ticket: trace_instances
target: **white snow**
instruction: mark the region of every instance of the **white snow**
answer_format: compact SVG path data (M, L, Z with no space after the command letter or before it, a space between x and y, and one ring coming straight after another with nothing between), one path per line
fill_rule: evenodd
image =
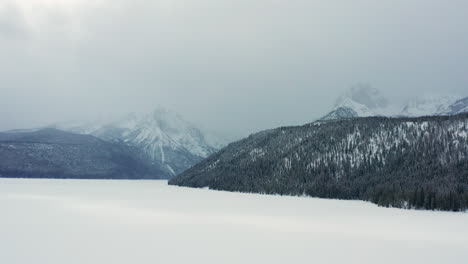
M166 164L166 166L168 169L174 176L177 175L170 165Z
M219 159L217 160L211 164L205 169L203 170L206 172L207 172L215 168L216 168L220 161Z
M330 200L301 197L288 197L220 192L202 189L192 189L168 186L166 181L121 181L0 179L0 259L2 263L72 264L133 263L224 263L340 263L392 263L468 263L468 213L460 213L420 211L380 208L367 202Z
M161 155L161 161L164 165L165 161L165 154L163 148L162 143L159 144L159 148Z
M290 159L288 158L284 158L284 165L285 169L289 171L292 167L291 163L292 164Z
M51 126L60 129L76 133L89 134L99 137L105 140L116 141L122 141L130 145L138 147L142 149L156 162L166 166L161 167L170 174L175 175L173 168L179 168L186 164L179 164L180 160L179 155L183 155L188 156L192 159L198 159L205 158L212 154L217 149L210 142L215 142L212 135L209 142L205 137L205 133L176 113L161 107L157 107L152 113L133 113L117 117L104 118L91 122L69 122L56 124ZM222 145L220 138L216 144L218 146Z
M339 105L339 107L344 107L349 108L355 111L359 117L366 117L379 115L377 113L366 106L362 104L356 102L349 98L345 98Z
M354 111L357 117L384 116L394 116L398 114L399 110L397 106L389 104L387 99L377 90L367 86L360 87L355 87L350 90L345 94L338 98L335 104L334 109L331 113L331 115L326 118L331 120L343 118L339 116L334 111L340 108L348 109Z
M420 95L416 98L409 101L406 105L402 106L394 102L389 101L377 90L364 85L353 88L337 99L331 115L326 118L332 120L342 118L336 114L335 110L342 108L355 111L357 117L382 116L399 116L414 117L434 115L447 115L467 112L468 106L463 106L467 103L465 98L455 95L445 95L430 93L425 93ZM453 112L453 106L456 106L457 111Z
M400 114L404 116L415 117L429 115L441 115L445 114L450 111L450 106L456 102L459 97L455 96L450 96L431 94L423 94L422 96L409 102Z
M107 119L102 118L98 120L90 122L81 122L77 121L58 123L51 126L63 130L83 134L91 134L99 137L106 134L109 129L120 129L120 134L113 135L117 139L121 139L126 142L132 142L138 145L143 145L147 146L148 151L160 151L159 145L173 149L181 149L186 150L195 155L202 157L206 157L211 153L213 146L205 139L203 134L196 126L185 120L181 116L174 112L158 106L153 112L137 114L133 113L117 117L111 117ZM217 141L218 145L224 144ZM150 155L155 156L154 152Z
M257 159L261 158L265 155L265 151L263 149L259 148L253 148L255 149L251 150L249 154L250 154L251 158L252 161L256 161Z

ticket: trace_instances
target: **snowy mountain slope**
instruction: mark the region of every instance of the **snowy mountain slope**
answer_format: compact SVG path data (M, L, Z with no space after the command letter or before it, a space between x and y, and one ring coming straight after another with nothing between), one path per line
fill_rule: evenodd
M309 195L313 197L366 200L388 207L436 209L441 210L464 210L468 208L468 113L459 115L406 118L368 117L328 122L317 122L302 126L290 127L283 127L254 134L240 141L233 143L169 181L169 184L192 187L207 187L218 190L294 195Z
M403 109L400 114L400 115L404 116L413 117L431 115L441 115L450 113L450 107L460 98L452 96L428 95L424 95L417 99L410 101Z
M381 94L381 92L368 84L362 83L354 86L336 101L340 104L346 101L350 100L365 106L371 109L379 109L386 108L389 104L389 100Z
M466 97L456 101L452 104L449 106L449 110L444 114L452 115L464 113L467 113L468 111L468 97Z
M347 119L352 118L359 117L378 116L377 112L371 109L365 105L358 103L349 98L345 100L336 105L335 109L329 113L325 116L320 119L323 120L328 120Z
M336 120L349 119L359 117L358 113L353 109L352 108L339 106L318 120L324 120L322 121L331 120Z
M154 163L159 165L161 169L174 176L189 168L204 158L215 152L217 148L211 145L200 130L177 114L162 108L158 108L150 114L130 114L122 117L107 121L99 121L84 123L63 123L54 125L54 127L68 131L84 134L90 134L110 142L122 142L129 145L137 147L151 157Z
M376 89L366 85L361 84L352 88L344 95L337 99L334 109L319 120L334 120L354 118L359 117L380 116L393 115L394 111L392 110L388 100Z
M411 101L402 108L395 104L390 104L389 101L382 96L379 91L366 85L359 85L354 87L344 95L337 100L333 110L318 120L337 120L354 118L359 117L382 116L388 116L413 117L439 115L453 115L468 112L468 97L462 98L456 96L452 96L428 94Z

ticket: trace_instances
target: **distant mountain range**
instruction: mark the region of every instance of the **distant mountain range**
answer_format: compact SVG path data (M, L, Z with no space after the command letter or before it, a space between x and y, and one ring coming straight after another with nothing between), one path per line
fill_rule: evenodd
M468 112L468 97L443 96L425 95L415 100L411 101L406 105L401 108L397 106L390 104L388 100L376 89L368 85L361 84L354 87L336 101L334 109L318 120L336 120L360 117L380 116L395 117L414 117L423 116L446 115L453 115Z
M49 126L57 129L80 134L87 134L92 135L109 142L125 144L136 148L147 154L154 164L159 167L162 172L164 172L165 178L170 178L189 168L198 162L217 151L220 147L226 144L221 140L208 139L206 134L192 124L185 120L179 115L173 112L163 108L158 108L151 113L147 114L129 114L125 116L104 121L82 122L73 122L59 123Z
M283 127L256 133L242 140L231 144L168 182L174 185L194 187L207 187L218 190L293 195L306 195L325 198L358 199L370 201L380 205L404 208L416 208L458 211L468 209L468 113L459 115L410 118L396 118L376 117L358 118L330 121L319 121L302 126L292 127ZM379 109L379 105L367 105L370 110ZM458 104L448 109L459 109Z
M401 118L391 122L386 119L368 119L369 125L361 120L351 121L360 117L378 117L451 116L466 112L468 108L468 98L444 97L423 97L411 102L401 109L395 107L375 89L366 85L358 85L338 99L334 109L310 127L306 134L302 129L285 129L280 133L292 133L298 137L262 137L271 133L278 133L279 129L264 131L241 141L230 145L217 153L228 141L213 137L176 114L161 107L148 114L132 114L104 120L83 122L66 122L53 124L44 129L16 130L0 134L0 177L40 177L63 178L145 178L170 179L180 174L171 184L202 186L206 182L207 186L229 190L258 191L255 179L251 182L243 179L236 183L238 174L267 173L275 175L285 151L291 147L287 144L298 144L307 138L307 148L301 147L301 151L324 157L320 164L322 170L327 171L326 164L331 167L344 166L340 163L336 165L326 150L335 149L334 155L348 156L360 146L366 150L353 158L348 162L367 162L374 157L366 156L376 149L382 153L392 153L405 156L404 151L398 152L394 149L406 144L414 147L415 134L420 138L422 132L416 129L405 128L405 124L412 124L419 121L418 126L425 127L429 124L438 131L422 131L432 137L439 136L439 132L448 138L443 142L428 142L433 146L441 149L443 145L464 161L468 154L462 151L454 153L449 138L456 138L464 135L465 141L460 139L458 144L466 145L466 128L449 131L437 124L443 121L450 127L454 125L446 117L439 119L432 117L425 121ZM374 138L371 143L368 138L358 137L354 143L345 147L334 145L336 140L355 136L349 127L368 127L380 122L387 125L390 132L380 131L386 138ZM228 152L240 145L249 152L254 161L267 155L268 160L258 164L235 158L237 154L226 160L222 171L213 170L213 173L225 173L216 177L211 172L223 159L213 162L213 158ZM375 199L375 195L362 195L344 195L343 198L352 198ZM323 126L338 130L323 134L319 128ZM407 131L403 135L412 135L405 138L395 134L396 129ZM368 136L376 131L364 129L358 132ZM264 148L257 146L259 139L269 149L268 156ZM398 206L395 201L386 201L384 205ZM384 161L385 156L379 156L379 161L387 165L392 163ZM425 151L417 143L417 148L407 151ZM309 195L330 195L314 191ZM240 186L236 184L254 184L254 186ZM268 191L281 191L283 189L273 189ZM298 194L289 189L287 193ZM322 137L311 136L319 133ZM291 177L288 173L281 177ZM347 136L341 133L348 130ZM345 175L350 173L348 166ZM300 159L308 160L298 154ZM422 167L431 167L419 163ZM424 141L424 137L416 140ZM407 192L417 191L412 189ZM249 141L253 137L255 141Z
M453 96L425 96L420 99L411 102L405 107L400 115L413 117L419 116L430 115L454 115L468 112L468 97L461 98Z
M39 178L105 179L154 179L167 178L165 173L157 166L149 158L136 148L121 144L107 142L90 135L80 135L53 129L42 129L31 132L14 132L0 133L0 177Z
M65 138L75 140L75 137L92 141L99 142L98 146L104 148L112 146L115 151L121 150L123 155L127 155L131 148L133 155L138 154L139 158L145 161L143 167L139 166L134 171L146 172L145 166L149 166L152 174L142 173L141 178L156 178L169 179L182 172L215 152L227 144L226 140L201 130L174 112L160 107L150 113L142 114L128 114L120 117L103 120L78 122L66 122L56 123L40 129L34 129L12 130L2 134L3 138L22 139L47 135L47 141L40 140L22 149L24 156L29 151L38 155L41 148L33 148L38 144L49 144L55 135L59 141ZM61 161L59 156L50 154L46 150L53 149L60 153L63 148L45 148L44 150L52 161L54 157ZM87 153L78 151L75 156L68 153L67 155L79 160L89 158L85 156L81 157L77 154L83 155ZM3 150L5 160L12 161L12 157L6 159L6 154L19 155L21 153ZM126 177L106 172L98 178L114 176L118 178ZM25 175L27 170L23 170L21 164L13 162L10 164L16 164L21 172ZM49 177L69 177L67 176L58 176L52 173ZM137 177L130 173L127 177L132 178ZM25 157L17 160L28 161ZM31 175L37 175L31 170ZM13 143L7 146L16 146ZM76 137L81 135L89 137ZM49 171L42 169L38 171ZM7 145L3 144L3 149ZM130 170L121 170L125 172Z

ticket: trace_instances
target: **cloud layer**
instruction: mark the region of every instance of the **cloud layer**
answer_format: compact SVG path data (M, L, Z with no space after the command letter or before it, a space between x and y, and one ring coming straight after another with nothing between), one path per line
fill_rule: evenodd
M115 1L57 0L5 0L0 6L0 129L35 126L65 119L86 118L132 111L147 111L160 104L176 110L187 118L208 128L229 133L244 134L271 127L309 122L325 113L341 93L357 82L368 82L395 100L401 100L426 92L466 94L468 79L468 18L468 1L421 0L373 1L369 0L343 1L325 1L233 0L221 1L209 0Z

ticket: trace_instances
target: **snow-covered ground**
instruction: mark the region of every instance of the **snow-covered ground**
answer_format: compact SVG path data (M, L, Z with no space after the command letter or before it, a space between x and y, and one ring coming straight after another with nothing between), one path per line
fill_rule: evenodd
M23 263L46 264L123 263L269 263L468 263L468 213L413 211L380 208L372 204L358 201L345 201L232 193L167 186L167 181L30 180L22 179L0 179L0 262L10 264Z

